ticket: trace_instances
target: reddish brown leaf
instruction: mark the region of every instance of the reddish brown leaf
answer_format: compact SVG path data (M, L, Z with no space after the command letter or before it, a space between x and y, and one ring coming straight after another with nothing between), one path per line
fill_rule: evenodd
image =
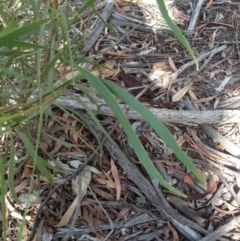
M91 185L92 190L99 195L105 198L106 200L113 201L115 200L114 196L100 189L93 185Z
M195 186L195 184L192 179L189 175L184 175L183 179L184 183L185 183L191 186Z
M172 240L174 241L178 241L179 240L178 235L176 231L170 223L171 222L168 222L168 226L171 231L173 236Z
M172 70L176 72L177 70L176 66L172 58L171 57L170 55L168 58L168 60L169 64L172 69Z
M90 213L88 221L89 227L91 232L95 233L96 235L97 233L97 231L95 227L92 213Z
M217 185L216 181L212 178L208 183L208 187L207 192L209 194L213 194L217 189Z
M89 215L88 210L86 206L83 206L83 217L85 220L86 221L89 223Z
M214 0L209 0L208 4L206 5L205 9L207 9L212 5L213 1Z
M53 155L59 151L62 146L63 145L59 142L57 142L56 144L55 142L55 147L54 148L50 153L50 155ZM66 137L62 136L59 138L64 141L66 139L64 138Z
M121 186L119 177L117 168L112 158L111 159L111 170L115 183L116 187L116 191L117 195L116 196L116 200L118 201L120 200L121 192Z
M131 211L132 210L128 207L123 209L119 212L118 217L119 218L124 218L125 220L125 222L128 216Z
M188 200L200 200L202 199L209 194L213 194L217 189L217 184L213 178L208 182L208 188L206 192L204 193L196 193L192 195L189 195Z
M118 75L124 82L126 86L126 87L130 88L131 87L137 87L142 86L142 83L133 76L125 74L123 71L120 71ZM135 96L140 93L143 89L145 87L141 87L141 88L135 90L131 90L131 93ZM149 89L143 94L146 96L153 97L153 92Z

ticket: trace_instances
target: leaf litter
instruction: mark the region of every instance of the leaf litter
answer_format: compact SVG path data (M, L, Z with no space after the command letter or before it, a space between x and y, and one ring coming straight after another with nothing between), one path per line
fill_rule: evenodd
M106 149L101 157L97 156L80 175L80 184L74 181L63 186L49 201L42 216L46 223L41 222L36 237L40 238L43 229L48 230L50 225L55 231L49 240L61 240L68 232L76 207L80 204L80 210L77 214L77 220L71 234L72 239L79 240L102 240L110 233L108 240L221 240L239 240L237 225L234 220L239 223L240 177L238 173L240 152L240 121L234 122L224 121L211 125L184 124L180 123L166 123L170 131L183 149L194 161L207 184L207 190L177 161L165 144L146 124L137 134L148 154L166 180L188 196L186 200L174 196L164 189L155 189L155 195L161 195L167 211L174 207L178 212L168 212L168 218L154 205L153 197L144 194L144 181L136 184L130 170L127 174ZM157 79L158 83L139 98L146 106L173 110L181 112L185 110L211 111L214 119L214 109L239 110L240 106L238 97L240 93L239 76L238 24L239 16L235 13L239 6L235 1L209 1L199 10L200 16L196 23L194 35L189 34L186 30L189 22L191 9L188 1L177 2L169 7L170 15L178 26L185 32L189 42L197 55L211 51L209 55L200 62L204 67L196 71L187 52L169 30L159 14L154 2L138 1L116 1L114 11L108 20L119 34L123 35L132 28L136 28L118 43L113 32L106 34L103 30L99 39L88 51L88 55L93 55L116 43L115 47L98 56L96 63L92 63L90 69L95 76L111 79L136 96L151 82ZM44 128L41 143L41 154L48 159L46 153L49 152L55 160L48 160L51 164L53 180L60 180L70 171L84 163L84 155L93 152L99 144L85 124L79 121L74 112L67 112L56 108L46 124L49 128ZM30 156L20 174L15 177L15 185L21 204L17 204L11 195L7 196L9 223L23 218L22 206L27 205L24 200L31 198L27 218L33 219L39 205L51 188L49 182L40 177L36 178L29 197L30 177L33 163ZM148 180L149 190L153 187L154 183L140 164L120 127L118 127L112 136L122 151L127 155L134 165L141 173ZM115 118L99 114L99 118L104 127L109 130ZM179 216L188 219L183 228L179 223ZM213 50L225 45L224 49L217 53ZM99 63L106 64L106 68L96 68ZM71 33L77 32L77 26L72 26ZM185 234L189 231L191 239ZM30 228L26 233L26 237L30 233ZM141 25L137 26L138 21L142 21ZM73 76L69 72L66 77ZM187 68L181 69L187 63ZM65 124L68 128L62 129Z

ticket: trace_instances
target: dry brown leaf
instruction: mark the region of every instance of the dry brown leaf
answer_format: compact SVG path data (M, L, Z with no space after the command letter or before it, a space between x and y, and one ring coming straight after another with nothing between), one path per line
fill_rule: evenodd
M190 88L188 93L189 93L190 96L192 101L194 101L198 100L195 94L191 88Z
M97 233L97 232L96 228L94 224L93 215L94 214L90 213L88 220L89 227L91 232L95 233L96 235Z
M53 155L59 151L62 146L63 145L59 142L55 143L54 149L50 152L50 155ZM64 138L66 137L62 136L59 138L64 141L66 139Z
M173 71L176 72L177 70L176 66L173 60L169 54L168 61L168 62Z
M210 181L209 179L207 191L203 193L197 193L190 195L189 194L188 200L200 200L207 196L209 194L214 194L212 193L216 192L217 188L217 184L215 180L212 178Z
M85 222L89 222L89 214L88 210L86 206L84 206L82 207L83 213L83 218L87 221Z
M212 79L215 75L215 73L216 75L215 70L214 70L210 72L210 79Z
M188 92L189 95L192 101L193 102L196 100L198 100L191 87ZM196 104L192 103L194 104L195 108L199 111L199 108L197 104Z
M129 215L131 211L132 210L128 207L127 207L123 209L119 212L118 217L119 218L124 218L125 220L126 222L126 220Z
M114 62L107 62L104 66L96 70L92 70L91 73L96 76L98 77L107 78L111 77L112 78L116 77L119 72L120 72L120 68L119 67L115 68L114 66Z
M190 88L192 84L192 82L190 83L184 87L179 91L175 94L174 95L172 98L172 102L176 102L181 100L186 93L187 93Z
M213 177L208 183L208 187L207 192L209 194L214 194L212 193L216 192L217 188L217 184L215 180L214 179Z
M15 188L16 193L17 193L24 189L28 184L28 180L25 180L22 182L17 186Z
M171 222L168 222L168 226L171 231L173 236L172 241L178 241L179 240L178 235L176 231L170 223Z
M165 74L161 77L162 83L161 90L165 90L168 89L169 85L170 85L171 79L170 75L166 74Z
M207 9L212 5L213 1L214 0L209 0L209 1L206 6L205 9Z
M107 200L112 201L116 200L115 199L113 195L102 190L93 185L91 185L92 190L97 194L103 197Z
M62 227L67 225L72 217L76 208L78 200L78 197L76 197L71 205L62 217L59 223L55 225L52 226L56 227Z
M206 26L211 24L212 25L218 25L225 26L230 28L234 28L233 25L227 24L223 22L207 22L200 25L201 26L196 27L195 31L197 31Z
M96 52L99 52L99 46L103 38L105 38L105 35L104 35L98 39L96 43L94 48Z
M95 182L101 184L105 185L110 188L116 188L116 187L115 183L110 180L105 180L100 178L96 178L95 176L94 180Z
M91 178L91 172L86 170L82 172L80 180L81 180L81 193L78 193L78 182L79 178L75 178L78 180L72 180L72 187L73 191L77 194L77 197L76 197L71 205L62 217L59 223L53 226L56 227L62 227L66 225L69 221L73 215L74 212L77 205L77 203L79 200L78 194L79 196L80 194L80 201L86 194L88 185L89 185Z
M37 231L34 238L34 241L42 241L42 233L44 221L44 219L42 219L39 224L38 227Z
M190 186L195 186L195 184L192 179L189 175L184 175L183 179L184 183L185 183Z
M116 201L119 201L120 200L121 192L121 186L118 172L117 168L112 158L111 159L111 171L115 182L116 188Z
M193 103L197 104L206 102L210 101L215 98L217 97L215 96L211 96L204 98L196 100L197 101L193 101Z
M31 158L28 158L24 165L24 167L21 178L23 179L27 177L29 177L30 169L31 166L32 168L33 163Z
M80 177L81 183L81 199L86 195L87 189L91 180L91 172L87 170L84 170L81 175L81 179ZM77 179L72 179L71 185L72 183L72 189L77 196L78 194L78 182L79 178L75 178Z

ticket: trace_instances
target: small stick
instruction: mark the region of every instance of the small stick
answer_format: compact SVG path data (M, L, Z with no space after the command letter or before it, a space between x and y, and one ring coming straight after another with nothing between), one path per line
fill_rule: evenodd
M189 24L188 29L190 31L194 31L197 21L198 17L199 17L200 11L205 1L206 0L198 0L197 6L196 7L193 11L192 17Z

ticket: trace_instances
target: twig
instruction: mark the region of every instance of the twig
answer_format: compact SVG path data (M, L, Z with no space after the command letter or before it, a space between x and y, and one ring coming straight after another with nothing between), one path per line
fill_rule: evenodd
M113 10L114 2L113 0L107 0L107 3L101 15L101 18L103 19L98 19L97 23L95 27L95 28L92 33L89 37L89 39L84 47L81 51L83 53L85 53L89 51L93 46L99 37L105 25L102 20L107 21L107 20L110 16L111 15Z
M236 145L231 142L225 137L223 136L210 125L208 124L202 124L201 126L204 132L209 136L216 140L224 146L226 150L234 156L238 158L239 158L240 152L240 148ZM183 98L182 103L184 103L187 110L196 111L196 109L194 105L193 105L188 97L184 97L186 98Z
M180 73L181 73L187 68L195 64L194 60L189 62L180 67L176 72L171 75L171 84L177 83L178 82L177 77ZM196 60L201 61L205 59L210 55L211 55L213 50L212 49L211 51L201 54L196 58L198 59ZM223 45L219 47L215 49L214 48L215 54L222 51L228 47L225 45Z
M108 222L109 220L111 230L108 234L104 239L103 241L109 240L107 239L110 237L114 230L113 222L112 221L108 214L101 204L92 190L90 186L89 187L89 188L94 198L98 203L98 204L101 208L108 219Z
M240 122L240 110L228 110L200 111L174 110L154 108L149 108L149 110L161 120L165 123L176 123L188 125L208 123L211 124ZM86 96L75 94L71 96L64 96L59 98L54 101L54 104L63 107L78 109L86 109L78 103L75 99L80 99L86 104L88 108L94 111L97 110L97 105L100 107L100 114L110 116L114 116L111 110L101 98L93 97L97 103L93 104ZM126 104L118 104L122 110L126 115L128 119L137 120L144 120L144 118L136 111L130 108L126 112Z
M188 28L189 31L191 31L195 30L196 23L199 16L200 11L205 1L206 0L198 0L197 5L192 14L192 18L191 18Z

